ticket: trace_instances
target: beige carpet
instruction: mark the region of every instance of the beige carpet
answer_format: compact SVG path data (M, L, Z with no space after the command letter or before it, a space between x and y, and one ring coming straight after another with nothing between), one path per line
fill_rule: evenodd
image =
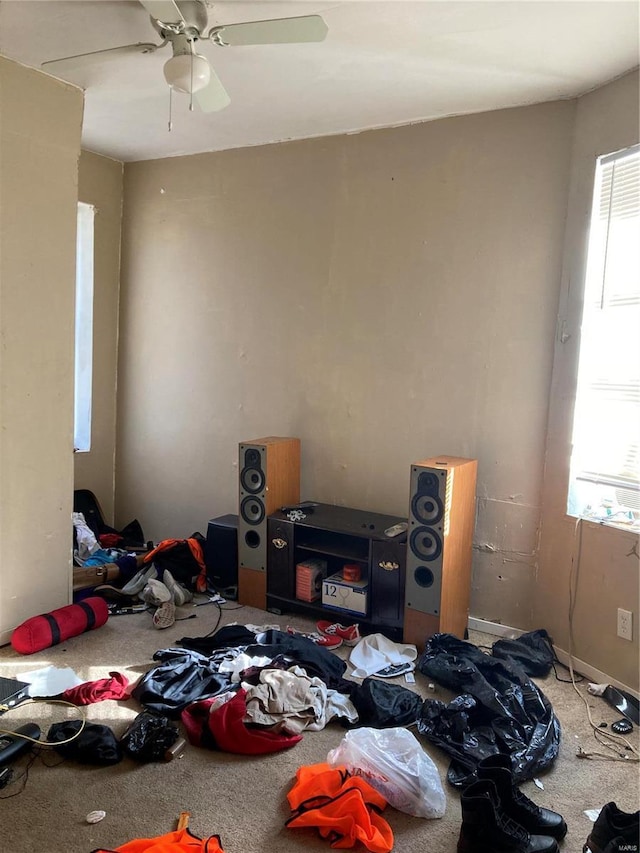
M327 752L338 744L346 732L335 722L321 732L306 733L302 742L290 750L266 757L242 757L188 746L183 758L169 763L138 765L129 759L108 768L85 767L68 761L49 767L60 759L51 751L33 762L26 778L0 791L0 813L3 831L2 850L11 853L88 853L97 847L114 848L134 838L159 835L174 829L180 811L191 812L190 828L200 836L219 834L226 853L287 853L331 849L311 830L288 830L283 825L289 814L286 796L298 766L326 760ZM591 825L583 810L598 808L613 798L625 811L639 808L638 764L580 759L575 755L579 745L588 750L599 750L588 725L584 706L570 685L559 683L552 674L540 683L564 727L560 756L552 770L542 777L543 791L529 781L522 787L535 802L563 813L570 829L562 847L568 853L580 853ZM112 670L122 671L132 680L150 667L153 651L171 646L183 636L203 636L213 629L219 614L215 605L182 611L196 616L161 632L152 627L149 614L114 617L102 628L36 655L21 657L9 647L0 648L0 675L12 677L48 665L73 668L84 681L104 677ZM438 766L448 798L446 817L433 821L414 818L389 808L384 812L394 831L397 853L455 853L460 823L459 793L444 782L448 758L424 740L423 746ZM50 723L77 716L77 712L45 704L28 704L0 717L0 725L11 729L29 721L37 722L46 734ZM104 701L87 707L89 721L109 725L119 736L140 709L135 702ZM281 617L229 603L220 623L286 624L309 628L313 624L304 619ZM588 698L596 720L612 722L620 716L600 699ZM417 672L415 689L422 694L449 699L443 688L430 693L426 678ZM94 809L106 810L105 820L89 826L84 817ZM490 645L492 637L472 634L472 642ZM26 756L13 766L17 777L25 771Z

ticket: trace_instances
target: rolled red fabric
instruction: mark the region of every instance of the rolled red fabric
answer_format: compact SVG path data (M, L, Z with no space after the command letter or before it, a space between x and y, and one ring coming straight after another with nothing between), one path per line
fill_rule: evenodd
M80 602L62 607L48 613L33 617L25 621L13 631L11 638L12 647L21 654L31 654L62 642L67 639L102 626L106 623L109 613L106 601L99 597L89 597Z

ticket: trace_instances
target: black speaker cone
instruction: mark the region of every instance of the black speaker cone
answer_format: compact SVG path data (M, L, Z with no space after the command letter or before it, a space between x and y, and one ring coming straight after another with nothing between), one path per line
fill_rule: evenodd
M247 467L242 470L240 477L242 489L252 494L256 494L260 492L264 489L265 481L264 473L260 468L252 467Z
M441 501L439 497L420 493L413 496L411 506L411 510L414 518L423 524L436 524L442 518L444 509Z
M254 530L250 530L246 532L244 539L247 546L254 549L259 547L261 539L259 533Z
M437 531L427 527L422 526L414 529L410 538L410 546L412 553L422 561L432 561L438 558L442 551L442 542L440 536Z
M240 513L243 520L249 524L256 525L261 523L265 515L265 508L263 502L253 497L247 497L241 502L240 509Z
M417 585L423 588L428 588L432 586L434 582L434 574L427 566L418 566L414 572L414 579Z
M255 448L248 448L245 452L245 467L255 467L260 468L261 458L260 451Z
M419 476L417 490L421 494L427 494L433 496L437 496L439 492L439 479L437 474L427 471L423 471Z

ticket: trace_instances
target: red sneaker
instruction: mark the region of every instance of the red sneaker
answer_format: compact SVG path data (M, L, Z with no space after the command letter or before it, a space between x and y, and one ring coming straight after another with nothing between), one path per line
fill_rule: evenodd
M288 626L287 631L290 635L305 637L318 645L329 650L335 649L342 645L343 641L340 637L336 636L325 635L320 633L309 633L303 632Z
M316 625L319 632L327 637L337 637L347 646L354 646L360 641L361 637L358 624L350 626L344 626L339 623L332 623L328 621L318 621Z

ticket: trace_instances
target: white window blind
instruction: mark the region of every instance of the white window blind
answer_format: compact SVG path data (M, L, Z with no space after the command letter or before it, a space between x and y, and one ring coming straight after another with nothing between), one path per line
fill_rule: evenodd
M581 337L577 393L573 428L572 479L569 500L569 513L631 524L640 514L640 145L599 159L597 164L590 232Z

